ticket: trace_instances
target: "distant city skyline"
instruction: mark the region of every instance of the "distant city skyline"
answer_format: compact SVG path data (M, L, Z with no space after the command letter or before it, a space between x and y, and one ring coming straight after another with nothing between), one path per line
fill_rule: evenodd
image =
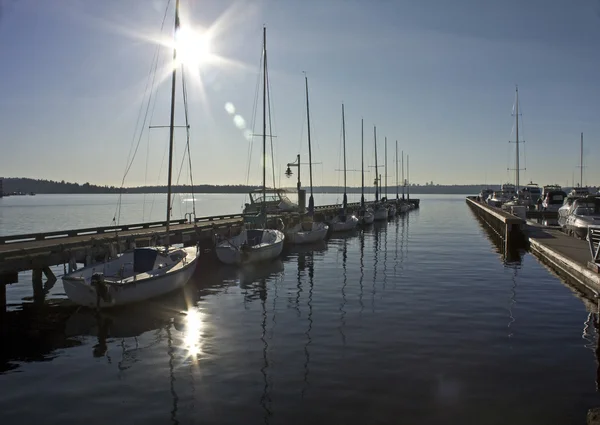
M195 184L260 184L260 137L253 137L250 174L248 134L261 133L262 108L255 101L262 43L262 25L267 26L267 44L273 125L276 186L293 186L296 179L283 176L286 163L294 161L299 152L307 162L304 70L309 78L312 136L315 185L341 185L341 103L345 105L348 170L360 170L360 119L364 117L365 185L373 185L373 125L377 126L379 164L384 164L384 141L387 136L388 186L395 184L395 142L410 158L411 183L468 184L514 182L514 140L514 115L515 85L519 85L522 149L521 183L556 183L566 186L579 182L579 137L584 132L584 184L599 185L600 172L591 166L598 156L600 90L596 75L600 62L596 48L600 39L600 3L596 0L483 2L475 0L370 1L358 0L311 0L181 1L183 28L209 33L210 57L204 44L196 41L182 50L188 88L193 178ZM166 184L165 154L169 130L146 128L150 125L168 125L170 79L165 68L169 62L175 0L171 0L162 35L159 31L168 0L103 1L57 0L52 2L0 0L0 52L5 60L0 72L0 127L2 131L0 177L26 177L120 186L131 147L141 140L136 157L124 183L128 186ZM150 102L150 114L141 138L134 134L139 114L149 102L144 95L157 40L164 40L158 62L156 103ZM178 177L185 144L185 130L176 129L174 182ZM184 124L180 73L177 76L176 124ZM360 186L360 172L348 171L348 186ZM302 168L302 183L308 187L308 167ZM178 183L189 182L185 165ZM267 170L268 186L273 182L273 171Z

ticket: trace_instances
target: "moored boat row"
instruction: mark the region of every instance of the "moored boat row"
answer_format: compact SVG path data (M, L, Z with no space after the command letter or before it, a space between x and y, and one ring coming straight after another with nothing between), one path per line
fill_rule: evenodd
M263 27L262 74L263 80L262 187L250 194L250 202L245 205L243 218L244 223L239 234L215 240L215 254L223 264L240 265L273 260L281 254L285 242L293 244L306 244L320 242L331 232L353 231L360 223L367 225L378 219L387 219L401 212L405 212L413 206L408 200L400 199L397 192L396 201L380 200L376 185L376 202L371 206L364 202L364 168L362 205L357 215L348 208L346 189L346 138L344 108L342 103L342 119L344 150L344 193L342 205L337 215L322 221L315 220L315 213L312 180L312 167L308 81L305 76L310 176L310 198L307 212L300 211L300 206L290 201L281 189L266 189L266 157L267 121L268 87L266 31ZM176 71L175 66L172 71L169 149L169 165L167 193L166 235L163 246L139 248L113 255L104 262L93 264L65 275L63 279L66 294L72 301L83 306L100 308L115 307L145 300L162 295L182 287L194 273L200 252L198 247L181 247L169 244L169 225L171 217L172 175L174 130ZM286 229L282 220L278 219L279 226L275 229L268 225L268 214L299 212L299 219ZM189 131L185 85L182 81L186 123L184 127ZM175 35L180 28L179 11L179 1L175 9ZM174 42L172 55L176 58L177 46ZM297 187L300 195L300 180ZM298 154L298 168L300 163Z

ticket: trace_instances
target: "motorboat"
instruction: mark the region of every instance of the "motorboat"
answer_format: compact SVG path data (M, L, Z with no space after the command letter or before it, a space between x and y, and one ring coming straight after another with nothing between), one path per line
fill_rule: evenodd
M590 194L589 188L585 187L578 186L573 188L567 195L564 199L563 204L558 210L558 215L559 224L564 227L566 224L566 220L572 209L572 206L575 200L584 197L589 196Z
M573 188L572 189L569 193L568 196L572 198L578 198L587 196L592 194L591 193L590 189L591 188L578 186Z
M501 190L499 191L493 191L492 195L486 199L486 203L491 206L500 207L507 202L511 201L513 197L511 192L506 192Z
M569 214L566 219L564 227L567 233L575 236L581 239L586 239L588 231L588 226L600 224L600 197L591 196L576 199L574 201Z
M568 216L570 213L574 201L579 198L575 198L567 196L566 198L565 196L563 203L558 209L558 222L561 227L564 227L566 224L566 220Z
M519 202L520 200L521 205L528 206L533 206L537 205L539 200L541 199L542 191L538 185L532 182L531 182L523 187L518 195Z
M564 204L564 201L567 196L565 192L561 190L546 190L545 195L542 199L541 207L543 211L558 212L559 208Z
M501 191L505 193L508 198L511 199L517 196L516 188L514 184L510 183L503 183L501 187Z
M482 189L479 195L479 198L480 202L484 202L485 203L488 198L493 195L493 190L491 189Z
M542 199L544 199L549 191L562 191L562 187L560 185L556 184L549 184L551 185L547 185L543 186L542 191L542 196L541 194Z

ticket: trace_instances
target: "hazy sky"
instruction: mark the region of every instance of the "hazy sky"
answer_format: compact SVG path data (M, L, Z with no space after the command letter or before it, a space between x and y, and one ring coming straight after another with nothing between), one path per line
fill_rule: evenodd
M599 156L600 113L600 3L596 0L259 0L230 2L225 0L181 0L183 22L210 29L213 60L187 72L193 170L196 183L245 184L249 143L239 125L242 117L249 132L261 133L261 108L253 130L252 122L260 61L263 23L266 27L276 168L278 176L299 151L307 162L304 80L302 70L309 75L313 151L315 185L341 183L341 109L342 101L346 109L348 169L360 169L360 118L365 117L365 163L373 165L373 124L377 125L379 161L384 161L384 136L388 136L388 183L394 183L395 139L410 158L411 182L458 184L513 180L514 152L514 119L511 115L518 83L523 123L520 134L526 141L522 162L527 168L521 180L567 185L578 172L580 132L584 132L585 183L600 184L600 170L592 166ZM141 107L167 0L0 0L0 175L120 185ZM126 185L166 183L166 164L161 165L168 142L168 129L145 129ZM170 79L162 79L165 70L159 71L157 100L150 124L168 125ZM259 183L261 138L255 138L249 183ZM175 179L179 169L185 141L185 130L177 129ZM172 0L162 37L171 37L174 5ZM178 83L176 123L184 124L180 87ZM162 48L159 63L164 68L172 51ZM360 173L349 172L349 185L360 185ZM283 177L281 183L293 186L296 180ZM224 105L233 104L236 114L229 114ZM307 168L302 183L308 185ZM372 182L373 172L365 180Z

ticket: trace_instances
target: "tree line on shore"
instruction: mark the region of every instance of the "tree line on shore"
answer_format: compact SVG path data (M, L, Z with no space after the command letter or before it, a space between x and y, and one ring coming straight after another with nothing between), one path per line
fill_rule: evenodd
M82 184L62 181L57 181L42 179L20 178L4 178L2 187L3 193L12 193L17 192L47 194L93 194L116 193L165 193L167 190L166 186L149 186L127 187L123 188L105 185L95 185L88 182ZM427 185L411 184L409 190L411 194L476 194L483 188L487 187L493 189L499 188L499 185L485 185L481 184L469 185ZM236 185L213 185L202 184L194 185L193 192L200 193L246 193L260 188L260 186ZM314 193L336 193L341 191L341 187L333 186L314 187ZM190 185L177 185L172 188L173 193L189 193L193 190ZM396 196L396 186L389 186L387 191L390 198ZM351 193L360 193L361 187L349 187L347 191ZM373 187L365 188L365 193L373 193ZM296 188L286 188L293 192ZM385 188L380 188L381 192L385 192ZM399 188L400 194L403 188Z

